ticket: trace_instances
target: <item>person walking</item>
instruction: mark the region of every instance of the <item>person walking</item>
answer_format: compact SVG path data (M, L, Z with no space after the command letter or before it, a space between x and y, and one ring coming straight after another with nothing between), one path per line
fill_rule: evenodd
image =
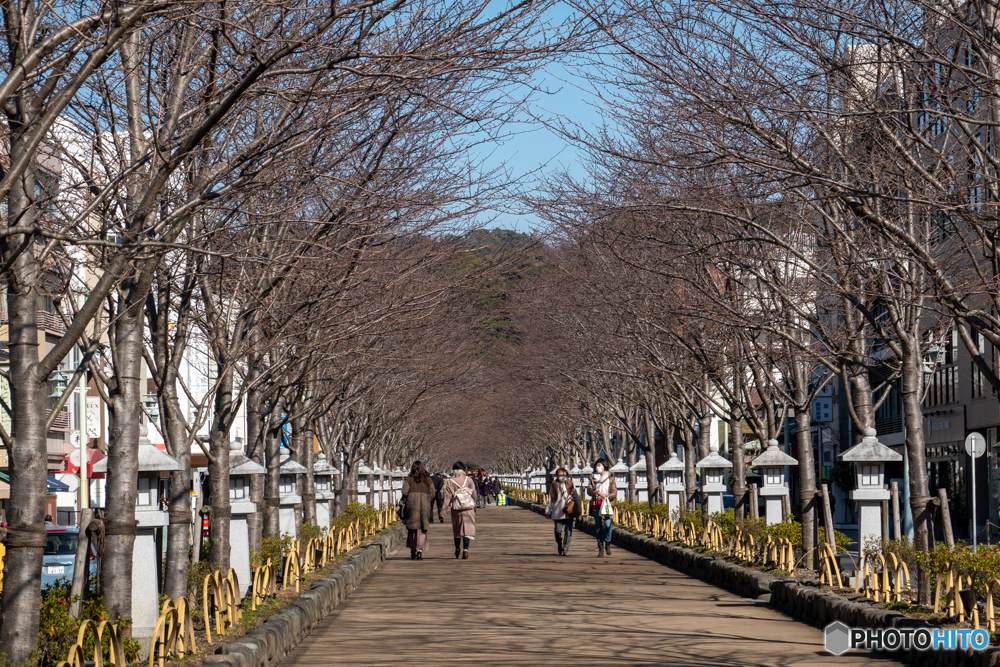
M549 500L545 510L545 516L553 520L555 537L559 556L567 556L573 532L574 516L574 503L580 503L574 484L565 468L559 467L549 491Z
M468 559L470 542L475 536L475 512L478 495L475 480L466 473L464 463L456 462L452 469L452 476L444 483L443 490L444 505L450 509L455 545L455 558Z
M444 482L444 478L440 473L435 473L430 477L435 490L433 502L436 507L436 511L431 515L436 514L439 518L440 523L444 523L443 512L443 498L442 489Z
M429 474L420 461L414 461L409 475L405 478L401 494L406 498L405 520L407 529L407 535L406 546L411 550L411 560L422 560L423 553L428 550L427 530L432 521L431 516L432 504L435 493L434 487Z
M477 508L485 507L485 490L484 485L483 474L480 470L473 478L477 494L476 503Z
M494 478L492 482L492 491L494 499L494 502L499 503L499 496L502 490L502 486L500 481L498 478Z
M591 514L595 520L596 536L598 547L598 556L611 555L613 501L617 495L617 489L614 477L609 471L605 461L602 457L593 464L594 473L588 484L587 493L594 500L591 504Z

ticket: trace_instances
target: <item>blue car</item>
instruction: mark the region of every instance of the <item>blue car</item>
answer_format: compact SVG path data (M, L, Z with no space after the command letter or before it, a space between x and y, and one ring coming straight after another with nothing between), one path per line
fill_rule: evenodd
M65 579L72 581L74 572L75 558L79 537L79 527L48 527L47 532L46 546L44 552L41 579L42 589L52 586L60 579ZM91 576L96 576L97 568L96 554L91 548L90 569Z

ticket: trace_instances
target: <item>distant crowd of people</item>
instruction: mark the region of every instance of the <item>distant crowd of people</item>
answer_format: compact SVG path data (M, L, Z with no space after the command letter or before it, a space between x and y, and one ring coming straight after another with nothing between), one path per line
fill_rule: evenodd
M502 493L500 480L483 471L469 472L461 461L455 463L449 476L437 473L431 475L420 461L415 461L403 485L400 512L404 518L408 532L406 544L413 560L421 560L428 549L427 532L435 514L443 524L445 508L450 512L455 548L455 558L468 559L471 541L475 538L475 510L497 502ZM554 522L557 553L561 556L568 555L575 519L582 515L582 500L566 468L557 468L550 490L545 515ZM591 499L590 514L595 519L598 556L603 557L611 554L613 504L617 494L617 485L604 458L595 461L586 492Z

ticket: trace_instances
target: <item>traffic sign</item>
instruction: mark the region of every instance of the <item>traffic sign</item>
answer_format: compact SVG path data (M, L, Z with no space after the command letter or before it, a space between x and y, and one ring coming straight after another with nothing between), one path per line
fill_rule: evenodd
M983 435L977 432L973 432L968 435L965 441L965 447L966 453L974 458L979 458L986 452L986 441Z

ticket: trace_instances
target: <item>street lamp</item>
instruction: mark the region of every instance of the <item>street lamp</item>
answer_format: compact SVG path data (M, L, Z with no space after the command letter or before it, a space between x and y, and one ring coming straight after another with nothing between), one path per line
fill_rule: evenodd
M60 369L58 369L49 377L49 381L54 382L54 387L48 397L51 401L55 401L61 398L67 387L67 379Z
M148 415L150 422L155 424L158 420L159 415L158 402L157 396L154 394L144 394L142 400L143 406Z

